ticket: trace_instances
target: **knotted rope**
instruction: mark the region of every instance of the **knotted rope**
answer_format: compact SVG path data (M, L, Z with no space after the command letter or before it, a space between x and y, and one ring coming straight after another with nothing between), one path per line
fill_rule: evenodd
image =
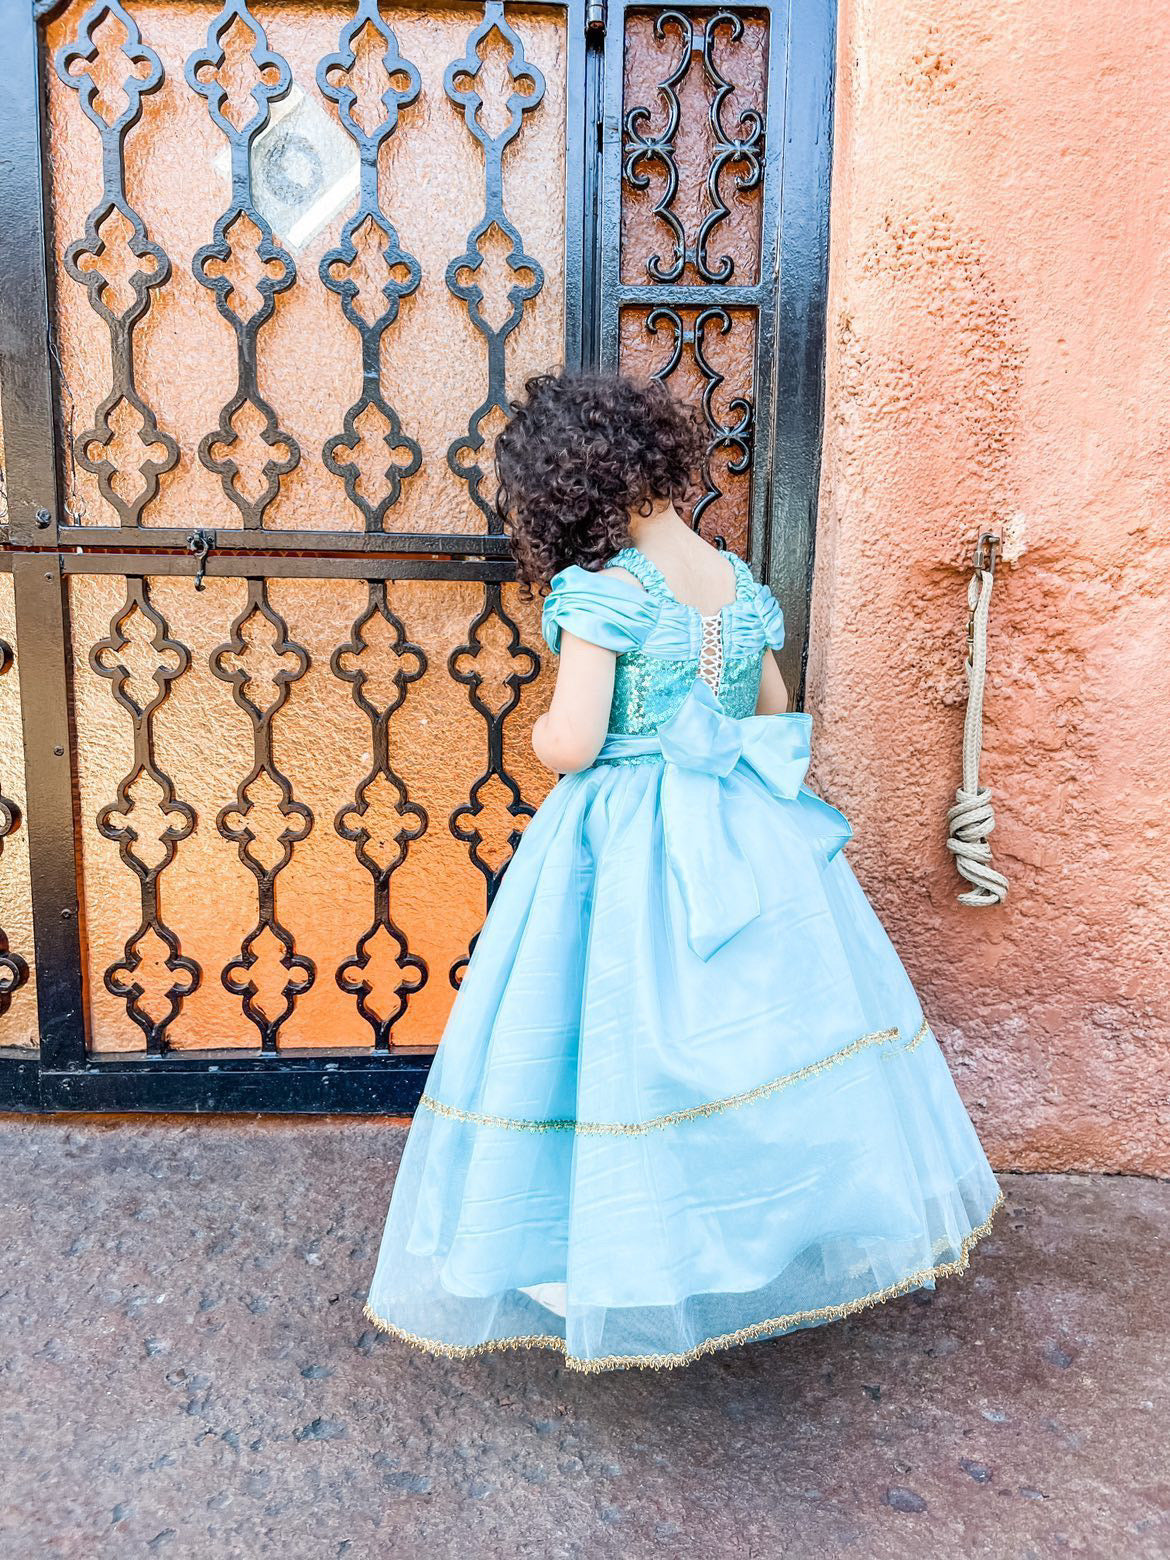
M1009 880L991 865L989 837L995 826L990 789L980 784L979 772L983 741L983 703L986 673L988 620L999 536L984 532L977 544L973 577L969 586L968 654L965 668L968 696L964 727L961 785L956 789L956 800L947 813L948 835L947 848L952 852L958 872L972 887L958 894L959 903L977 907L998 905L1006 899Z

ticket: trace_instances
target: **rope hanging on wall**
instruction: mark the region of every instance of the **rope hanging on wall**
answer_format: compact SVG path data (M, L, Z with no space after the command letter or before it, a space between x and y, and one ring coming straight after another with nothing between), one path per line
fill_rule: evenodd
M968 687L962 754L962 784L956 789L956 800L947 813L948 836L947 848L952 852L957 870L972 887L958 893L959 902L976 908L1001 904L1008 892L1008 879L992 866L989 839L995 825L990 789L980 784L979 772L983 741L983 706L987 657L987 632L993 582L1000 539L995 533L982 533L976 547L973 576L968 589L968 652L965 670Z

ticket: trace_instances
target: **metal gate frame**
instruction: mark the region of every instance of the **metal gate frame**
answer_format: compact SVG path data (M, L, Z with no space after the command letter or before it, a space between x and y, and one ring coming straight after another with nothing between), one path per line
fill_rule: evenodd
M268 1049L91 1054L87 1049L71 705L68 574L109 573L128 576L195 573L257 580L292 577L479 581L485 587L485 613L513 572L507 542L491 520L486 534L261 530L207 530L201 559L192 557L189 532L155 527L74 524L63 509L64 456L54 363L45 54L40 25L58 9L58 0L0 0L5 50L0 69L0 118L8 132L0 157L0 397L4 413L8 514L0 529L0 569L14 574L19 649L40 1050L0 1050L0 1109L35 1110L401 1113L414 1110L429 1070L431 1052ZM614 363L619 306L635 297L661 305L746 301L758 308L756 452L767 438L771 451L752 476L752 564L783 598L790 635L784 658L789 685L801 691L805 662L822 416L835 12L834 0L764 0L719 9L770 15L770 47L760 280L754 287L620 287L616 267L621 165L623 18L635 0L609 0L609 19L598 0L524 0L566 10L568 33L565 361ZM488 772L501 765L503 711L487 722ZM486 0L485 13L503 11L502 0ZM483 866L489 904L495 882Z

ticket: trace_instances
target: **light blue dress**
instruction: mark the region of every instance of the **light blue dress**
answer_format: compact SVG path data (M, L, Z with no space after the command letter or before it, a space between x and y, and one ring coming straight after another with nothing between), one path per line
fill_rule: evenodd
M479 938L404 1149L366 1314L404 1340L455 1358L520 1344L558 1349L574 1369L679 1365L716 1349L835 1319L961 1270L1000 1200L995 1180L905 971L843 856L849 824L802 784L809 757L808 715L754 716L763 651L783 644L782 611L736 557L737 597L713 623L672 597L660 572L630 548L615 558L640 584L569 568L557 575L544 606L543 631L554 654L565 630L618 654L609 736L593 766L560 780L528 827Z

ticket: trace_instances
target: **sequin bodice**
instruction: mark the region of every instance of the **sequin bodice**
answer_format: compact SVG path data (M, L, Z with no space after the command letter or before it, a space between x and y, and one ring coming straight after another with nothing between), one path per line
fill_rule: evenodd
M699 675L698 658L670 659L643 652L633 652L617 657L614 693L608 730L612 733L641 734L655 730L674 714ZM725 658L721 677L715 689L727 714L737 718L754 713L758 693L762 651L750 655Z
M728 554L736 575L736 599L720 611L706 617L676 601L657 568L635 549L627 548L610 560L613 567L621 567L634 576L652 598L667 600L687 615L688 655L656 654L652 643L617 656L609 729L612 734L638 735L653 731L675 713L698 677L709 683L728 715L739 719L755 713L763 651L762 639L745 647L742 634L733 633L736 609L751 601L757 588L746 565L736 555Z

